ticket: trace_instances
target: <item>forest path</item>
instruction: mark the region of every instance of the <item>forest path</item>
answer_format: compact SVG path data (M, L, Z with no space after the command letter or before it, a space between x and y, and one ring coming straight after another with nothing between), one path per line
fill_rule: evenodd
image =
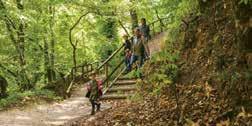
M107 94L103 95L107 98L102 98L102 100L104 100L102 104L106 103L110 103L112 109L118 106L119 105L124 104L129 101L125 98L128 98L133 94L135 93L136 87L134 87L136 80L135 79L125 78L121 77L123 78L119 78L113 87L109 90L108 90ZM164 47L165 42L167 34L167 32L163 32L161 33L156 35L148 42L148 46L150 51L150 56L152 56L156 53L161 52ZM107 111L96 114L97 115L92 116L86 116L77 120L73 120L73 121L68 123L67 126L69 125L72 126L92 126L89 124L96 121L93 120L95 120L104 113L106 114ZM124 86L122 87L118 86L120 85ZM95 125L95 123L91 125ZM105 95L109 94L108 95L108 96Z
M48 104L38 105L30 107L32 108L18 109L13 109L8 111L4 111L0 112L0 126L49 126L68 125L72 125L71 122L76 122L74 121L79 120L84 117L90 119L96 118L87 116L91 113L91 108L90 104L88 100L84 95L86 94L86 89L84 85L78 85L78 87L74 90L71 98L65 100L58 103ZM162 47L162 42L164 42L164 40L166 33L164 32L153 37L151 41L148 44L150 51L151 55L160 51L161 51ZM110 104L102 103L101 109L102 111L111 107L111 105Z
M89 104L89 100L84 96L86 91L86 89L84 85L78 85L78 86L73 92L73 94L71 98L65 100L58 103L42 105L38 105L31 108L21 109L15 109L7 111L0 112L0 126L53 126L64 125L67 123L85 116L89 115L91 111L91 107ZM104 103L101 107L102 110L107 109L111 107L110 105Z

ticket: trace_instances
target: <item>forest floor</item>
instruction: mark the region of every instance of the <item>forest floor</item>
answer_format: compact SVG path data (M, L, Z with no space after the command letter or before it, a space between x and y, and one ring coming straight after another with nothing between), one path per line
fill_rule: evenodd
M84 85L78 85L74 90L72 95L71 98L67 99L63 101L51 104L36 105L36 106L22 108L16 108L11 110L5 111L0 112L0 125L3 126L34 126L63 125L76 119L82 118L90 114L91 108L91 107L88 100L84 95L86 91L86 89ZM111 106L107 104L103 104L102 107L102 111L111 107Z

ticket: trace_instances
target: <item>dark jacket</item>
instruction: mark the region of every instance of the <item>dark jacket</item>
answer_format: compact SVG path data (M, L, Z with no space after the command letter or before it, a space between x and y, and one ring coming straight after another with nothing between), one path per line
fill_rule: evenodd
M150 37L150 29L148 25L141 25L140 28L141 33L142 33L145 38L150 39L151 35Z
M131 40L126 40L124 44L124 50L128 49L131 50L132 46L131 42L129 41Z

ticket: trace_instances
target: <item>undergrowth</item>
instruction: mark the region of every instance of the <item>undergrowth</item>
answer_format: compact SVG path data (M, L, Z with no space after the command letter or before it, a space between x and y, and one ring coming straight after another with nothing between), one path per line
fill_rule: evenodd
M27 91L20 93L22 92L16 92L10 93L10 94L7 98L1 99L0 100L0 110L3 110L10 107L17 106L21 106L31 101L31 102L35 103L41 101L39 100L51 101L60 100L61 98L57 96L56 96L54 92L47 90L35 89L33 90Z

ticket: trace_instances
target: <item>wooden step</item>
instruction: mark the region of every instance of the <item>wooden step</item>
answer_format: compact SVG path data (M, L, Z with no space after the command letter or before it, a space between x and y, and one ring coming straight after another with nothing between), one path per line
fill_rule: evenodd
M108 95L120 95L118 96L123 95L133 95L137 92L133 90L131 90L129 91L123 92L123 91L109 92L108 92L103 96Z
M117 80L119 81L115 82L115 85L129 85L136 84L136 80Z
M138 78L134 78L124 77L119 77L118 80L136 80Z
M127 99L127 98L133 96L130 94L119 94L121 95L117 94L107 94L103 96L102 95L101 100L114 100Z
M136 91L137 89L136 85L132 85L128 86L130 85L126 85L124 86L114 86L108 90L108 94L110 92L123 92L132 91Z

